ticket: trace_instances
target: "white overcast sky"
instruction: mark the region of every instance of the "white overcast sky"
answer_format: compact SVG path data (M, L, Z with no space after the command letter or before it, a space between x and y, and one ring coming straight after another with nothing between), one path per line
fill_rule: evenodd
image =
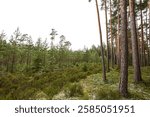
M58 31L59 36L63 34L66 38L66 40L70 41L72 44L71 48L76 50L77 49L83 49L85 44L86 47L91 47L91 45L99 45L99 38L97 18L95 3L95 0L94 0L90 3L86 0L0 0L0 31L4 30L4 31L7 35L8 39L10 36L16 29L18 26L20 29L21 33L26 33L32 36L33 40L36 41L38 37L42 37L43 41L46 38L50 39L49 35L51 31L52 27L53 28ZM103 11L99 11L101 12L101 20L103 36L103 40L105 41L105 17ZM60 38L56 38L57 40Z

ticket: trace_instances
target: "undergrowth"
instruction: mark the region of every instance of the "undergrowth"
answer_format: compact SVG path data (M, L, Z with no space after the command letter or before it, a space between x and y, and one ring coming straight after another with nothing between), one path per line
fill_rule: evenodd
M12 73L0 72L0 99L11 99L9 100L18 99L52 99L54 95L55 95L60 92L63 88L71 83L79 82L82 78L83 79L87 78L88 75L94 74L101 71L100 66L101 65L92 63L87 63L87 64L83 64L75 65L71 67L66 67L62 69L55 69L51 71L40 71L33 73L32 74L30 70L30 74L26 73L19 73L21 72L16 73ZM76 85L75 84L72 86L70 86L71 93L68 95L73 96L76 94L80 91ZM85 68L85 65L86 65L87 68ZM75 94L73 93L76 92Z
M140 84L134 83L133 76L133 68L129 67L128 74L129 72L128 88L129 94L127 98L125 98L119 95L119 77L120 79L119 70L117 69L113 69L109 72L107 74L107 82L103 82L102 79L102 74L100 73L101 69L99 69L99 65L94 65L94 64L90 67L85 64L81 65L75 66L74 67L51 71L42 72L38 72L30 75L29 74L19 73L0 73L0 99L6 99L10 100L15 99L75 99L88 100L86 99L95 100L108 100L129 99L134 99L138 100L143 99L150 99L150 67L144 67L140 70L142 70L142 74L143 82L139 83ZM63 96L59 97L59 95L61 92Z

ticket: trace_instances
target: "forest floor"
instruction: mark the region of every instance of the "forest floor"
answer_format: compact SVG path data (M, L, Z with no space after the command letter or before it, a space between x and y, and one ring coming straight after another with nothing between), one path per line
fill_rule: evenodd
M129 66L128 75L129 73L128 83L128 87L129 95L126 99L121 96L120 97L118 89L119 87L119 70L117 69L111 69L107 74L107 81L105 82L102 81L102 74L97 72L101 72L99 65L95 66L95 64L92 68L87 67L83 67L85 69L78 69L82 67L70 68L58 71L38 72L30 74L32 75L21 73L6 73L4 72L0 73L0 99L13 100L27 99L34 100L52 100L50 99L57 100L127 100L134 100L132 99L138 100L142 99L145 100L150 99L150 67L142 67L142 74L143 82L137 84L133 82L133 68ZM87 68L89 69L87 72ZM96 70L94 71L91 70Z
M128 84L129 94L128 98L123 98L123 97L119 95L118 91L119 83L119 71L114 69L115 70L111 70L108 74L107 72L107 82L104 83L102 80L102 77L100 73L91 75L89 76L85 79L80 80L80 81L75 83L71 83L66 87L63 88L61 92L60 92L51 99L58 100L100 100L119 100L121 99L126 100L131 100L133 99L138 100L143 99L141 100L146 100L150 99L150 67L146 67L142 68L142 74L143 82L137 84L133 82L133 70L130 66L129 71L129 82Z

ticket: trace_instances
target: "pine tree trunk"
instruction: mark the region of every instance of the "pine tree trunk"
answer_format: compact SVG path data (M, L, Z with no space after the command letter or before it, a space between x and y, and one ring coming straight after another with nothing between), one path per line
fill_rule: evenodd
M120 0L118 0L118 21L117 34L117 60L118 68L120 68L120 9L119 6L120 8L119 2L120 4Z
M135 10L134 12L135 7L134 9L135 4L134 0L129 0L130 12L130 18L131 22L130 20L131 30L131 34L132 48L132 57L134 69L134 81L138 83L140 81L142 81L141 74L140 64L139 60L138 45L137 34L136 29L135 14Z
M120 0L121 14L121 38L120 42L121 46L121 63L120 78L119 91L122 96L127 97L128 95L128 46L127 31L127 0Z
M147 16L148 18L147 12L148 14L148 8L146 8L146 30L145 28L146 36L146 44L147 52L146 61L146 65L149 65L149 49L148 42L149 44L148 39L148 20Z
M149 10L149 43L148 47L149 53L149 59L148 57L149 62L148 65L150 65L150 48L149 50L150 44L150 0L149 0L148 4Z
M141 14L140 12L141 22L141 65L144 66L145 66L145 53L144 42L144 38L143 25L143 17L142 8L141 4L142 6L142 1L140 0L140 10Z
M107 0L105 0L105 18L106 22L105 20L106 26L106 32L107 46L107 72L109 72L110 71L109 66L109 46L108 33L108 28L107 24L108 26L107 18L108 20L107 15Z
M101 28L100 17L98 5L98 1L96 0L95 0L96 2L96 7L98 19L99 28L100 38L100 45L101 49L102 63L102 69L103 75L102 73L103 81L106 81L106 72L105 67L104 54L103 46L102 39L102 33Z
M111 64L113 69L114 67L114 61L113 48L113 43L112 30L112 13L111 4L111 0L110 1L110 28L111 42Z

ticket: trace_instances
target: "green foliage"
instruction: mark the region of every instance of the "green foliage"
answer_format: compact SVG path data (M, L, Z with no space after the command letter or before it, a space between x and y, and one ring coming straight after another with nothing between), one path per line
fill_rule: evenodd
M36 58L33 62L33 67L32 68L33 72L35 72L39 71L42 67L42 59L38 57L39 58Z
M134 83L133 76L133 68L131 67L129 67L129 81L128 85L129 89L129 94L127 98L125 98L119 95L119 90L118 92L119 87L119 83L118 85L120 75L119 72L119 70L115 69L114 69L107 73L107 82L103 82L101 74L94 74L87 77L89 78L81 80L80 83L82 86L85 94L85 91L89 98L90 99L106 99L110 100L127 99L133 99L137 100L142 99L150 99L150 72L149 74L150 67L143 67L142 70L142 76L144 80L144 81L138 84Z
M52 30L51 39L52 42L49 48L46 39L43 43L41 38L39 38L35 45L32 43L32 39L30 35L20 33L19 27L12 36L9 43L6 41L5 34L0 34L0 99L51 99L65 89L65 91L67 98L71 97L72 98L76 97L76 99L123 99L118 95L118 91L114 89L118 89L119 75L119 71L115 69L111 69L111 71L107 75L108 82L103 82L101 78L101 74L96 73L101 73L100 52L99 47L92 46L92 49L87 49L75 51L70 50L71 43L66 40L65 36L60 36L60 43L56 46L53 42L57 35L55 30ZM129 99L150 99L149 92L150 94L150 80L149 67L142 68L142 76L144 80L141 84L137 85L133 83L133 69L131 66L129 69L129 90L130 92Z
M76 86L79 84L74 84L74 82L78 82L83 79L87 79L87 75L95 73L95 71L88 71L90 70L94 67L95 69L99 69L95 67L99 67L98 65L96 66L92 63L90 64L89 62L88 67L89 67L85 73L82 68L82 64L80 64L77 66L70 67L66 67L62 69L59 69L51 71L42 71L40 70L35 72L31 71L26 74L26 72L24 73L19 73L21 72L15 73L0 72L1 75L0 80L0 99L52 99L54 95L58 94L66 85L70 86L70 89L73 93L73 91L78 92L81 94L82 92L79 90L80 88L83 89L79 86ZM82 97L81 95L81 98L86 99L88 99L88 95L84 95L84 93ZM75 85L71 86L67 84L71 84L72 83ZM79 89L78 89L77 87L79 87ZM74 94L69 94L72 95Z
M96 99L99 100L117 100L121 98L121 96L119 95L117 90L112 89L105 87L104 88L100 88L97 92L96 95Z
M80 84L75 82L76 83L68 84L65 89L65 93L66 97L79 97L83 96L84 92L83 94L83 89L81 85Z
M52 45L48 46L49 45L46 38L42 43L42 38L38 38L37 42L34 45L32 39L28 34L22 34L19 29L18 27L17 29L13 34L10 39L10 41L10 42L5 41L9 39L6 38L4 33L0 33L0 70L6 72L12 72L14 73L21 72L25 73L30 74L41 71L53 71L71 67L75 65L78 65L87 64L87 67L91 67L93 63L94 64L99 63L99 58L100 60L99 54L100 52L99 47L92 46L92 48L88 49L87 48L83 50L74 51L70 50L71 42L67 41L64 35L62 35L61 34L59 43L55 45L53 42L54 42L57 35L57 31L54 30L56 29L52 29L52 33L50 34L51 38L51 44ZM82 68L85 69L82 71L86 72L91 70L86 70L86 68ZM92 70L93 72L93 68L91 68Z
M86 64L84 64L82 68L83 72L87 72L88 68Z

